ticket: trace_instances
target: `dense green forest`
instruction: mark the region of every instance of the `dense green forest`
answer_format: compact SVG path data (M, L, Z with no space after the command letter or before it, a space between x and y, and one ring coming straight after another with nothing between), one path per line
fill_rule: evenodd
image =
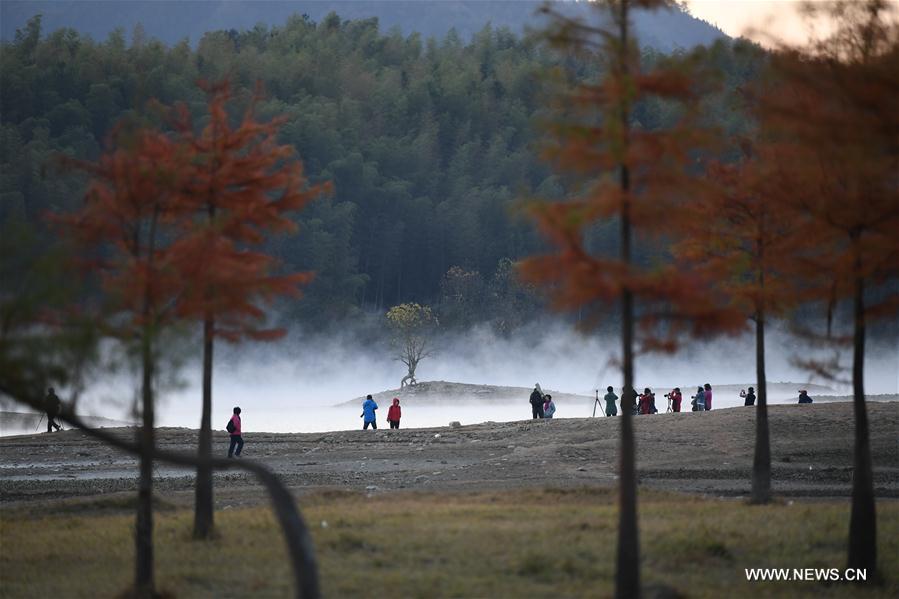
M467 43L453 30L441 39L381 32L376 19L348 21L332 13L316 24L307 16L293 16L281 27L208 32L193 49L186 41L172 47L149 37L138 26L128 40L121 29L99 42L67 28L45 33L37 16L0 48L0 220L41 227L43 213L70 210L79 204L85 181L57 166L59 153L89 160L98 157L110 128L121 118L153 118L152 99L168 104L184 101L195 114L201 114L206 104L196 80L230 78L246 103L259 80L267 94L259 109L264 118L283 114L282 142L294 145L312 181L332 180L336 193L299 214L300 235L273 240L273 249L289 270L313 270L318 274L303 299L287 311L288 319L319 324L413 300L440 307L441 323L452 327L490 320L505 330L531 318L539 299L515 279L510 262L536 251L541 243L532 224L520 215L519 204L523 197L559 198L565 186L538 157L539 120L548 115L545 72L562 61L538 41L486 26ZM750 43L720 40L702 56L722 74L722 89L708 100L707 118L732 136L748 126L732 104L732 92L756 76L765 55ZM653 128L671 117L664 105L650 104L638 109L636 127ZM590 60L564 63L578 78L595 75L599 65ZM615 246L614 235L597 235L596 249ZM642 57L650 63L662 56L650 49Z
M177 10L160 10L158 0L4 0L0 5L0 39L11 40L33 15L41 13L48 30L69 27L103 40L115 29L122 27L129 31L140 22L149 35L172 45L186 39L194 45L209 31L251 29L260 23L266 26L281 25L293 14L306 15L319 22L332 12L337 12L344 19L357 20L377 17L383 30L397 28L404 34L418 33L425 37L442 38L453 28L463 40L468 40L488 23L497 28L507 27L516 34L544 27L548 22L537 13L545 0L214 0L189 0L178 3ZM633 10L634 25L643 45L664 51L710 44L725 34L712 25L692 16L683 6L673 5L670 9L658 11ZM556 9L572 16L587 16L591 13L588 3L562 0L554 3Z

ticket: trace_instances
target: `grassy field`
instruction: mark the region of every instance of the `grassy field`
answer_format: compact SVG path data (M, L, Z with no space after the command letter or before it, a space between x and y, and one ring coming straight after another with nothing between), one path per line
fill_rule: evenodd
M600 597L612 594L617 518L614 492L600 489L548 490L470 494L399 494L371 496L338 492L305 496L300 503L314 534L325 597ZM846 583L794 582L746 582L744 567L843 568L849 512L848 502L781 503L760 508L737 502L644 492L640 504L642 574L647 596L732 597L742 596L899 597L899 502L881 502L878 507L880 564L885 576L883 584L867 591ZM112 597L127 588L133 571L132 518L125 498L73 505L49 517L21 508L0 511L0 597ZM282 537L269 510L262 507L223 510L216 515L221 537L205 544L190 540L191 511L163 506L156 514L157 586L177 597L285 597L293 591Z

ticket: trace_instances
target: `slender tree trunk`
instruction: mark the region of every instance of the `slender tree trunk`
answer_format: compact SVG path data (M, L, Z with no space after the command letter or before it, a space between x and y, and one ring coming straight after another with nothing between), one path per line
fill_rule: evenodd
M865 342L864 281L860 273L861 269L860 257L857 249L856 254L856 273L854 303L853 399L855 422L854 472L853 477L852 501L849 538L848 567L867 569L867 580L876 580L877 555L876 532L876 516L869 434L863 378Z
M764 504L770 502L771 496L771 465L766 383L765 356L765 315L764 310L760 308L756 314L756 359L757 381L756 434L752 478L751 502L755 504Z
M138 597L151 597L155 595L153 540L153 519L152 504L153 464L152 453L154 449L154 406L153 395L154 361L152 342L152 333L149 325L145 325L143 330L142 349L142 426L140 432L140 441L141 453L135 538L136 548L135 592Z
M153 484L153 460L152 455L155 450L155 432L154 393L153 386L155 371L154 343L157 323L152 305L152 293L151 284L145 284L142 311L143 322L141 336L142 385L142 426L139 434L141 451L135 536L136 551L135 574L135 594L139 597L155 597L153 534L152 490ZM150 273L154 270L156 230L160 209L157 205L150 220L147 250L147 266ZM140 253L138 248L136 255L140 259ZM140 248L139 242L133 247Z
M197 470L195 497L194 539L208 539L212 536L214 525L214 502L213 479L211 466L206 462L212 455L212 442L211 419L214 331L215 322L211 313L207 313L204 323L203 342L202 414L199 435L199 455L202 461Z
M214 526L214 506L213 475L211 466L204 462L212 456L212 442L211 419L213 362L215 314L207 307L203 324L203 362L202 385L202 405L198 452L201 462L197 469L197 475L195 485L195 514L193 535L195 539L208 539L212 537ZM210 192L206 205L209 226L213 226L216 214L215 199ZM205 290L207 304L212 298L212 289ZM218 168L218 159L213 164L213 171Z
M639 562L640 558L637 513L636 447L633 426L632 415L635 398L634 385L634 300L631 290L625 287L622 292L622 364L623 374L619 506L619 529L617 551L615 598L620 599L637 599L641 596ZM622 192L621 237L621 260L627 269L631 262L630 186L630 172L622 157L620 168L620 188ZM620 0L619 33L621 78L628 77L628 0ZM627 148L627 136L629 124L629 110L626 100L622 99L620 122L624 139L623 148Z
M619 599L636 598L640 597L639 546L637 511L636 448L633 426L633 417L632 413L635 399L634 389L633 325L633 298L631 292L626 290L622 295L623 321L622 326L623 372L621 442L619 500L619 529L618 540L615 597Z

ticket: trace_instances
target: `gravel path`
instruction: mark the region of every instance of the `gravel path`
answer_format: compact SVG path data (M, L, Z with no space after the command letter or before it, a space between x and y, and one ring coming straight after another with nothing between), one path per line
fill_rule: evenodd
M612 418L487 423L456 428L362 431L299 434L245 433L245 459L257 459L277 471L296 492L331 489L377 492L401 489L422 490L496 490L527 487L614 484L617 469L619 420ZM636 418L640 484L659 489L730 497L748 495L754 438L754 409L734 408L703 413L661 414ZM69 497L98 495L135 489L136 461L75 431L0 438L0 506ZM777 495L807 498L849 496L852 472L853 420L851 403L770 407L774 488ZM876 494L882 499L899 499L899 403L872 403L868 403ZM218 474L217 495L245 503L264 500L255 481L241 474ZM192 472L160 465L157 469L157 490L191 491ZM195 430L158 429L158 443L166 450L192 451L198 434ZM215 451L226 453L227 434L215 433ZM120 429L122 436L133 436L133 429Z

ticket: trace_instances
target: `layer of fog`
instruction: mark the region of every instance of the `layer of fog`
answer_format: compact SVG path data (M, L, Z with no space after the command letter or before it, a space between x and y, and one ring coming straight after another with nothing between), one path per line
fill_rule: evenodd
M361 428L360 409L333 405L396 387L405 373L403 365L395 360L386 342L366 343L349 331L339 334L307 336L297 332L278 342L266 344L217 345L214 379L213 428L223 429L234 405L241 406L246 431L308 432ZM418 380L439 380L490 385L530 387L538 381L543 388L593 397L594 389L621 385L621 373L612 362L619 347L618 336L584 335L563 322L530 326L509 337L494 335L485 327L439 339L435 355L420 362ZM750 386L755 383L754 338L748 335L738 339L722 339L709 343L691 342L678 354L640 356L636 366L636 387L650 387L657 393L659 409L664 410L664 392L680 385L687 399L699 384ZM449 396L429 407L405 407L402 427L443 426L454 420L467 424L489 421L514 421L531 417L525 393L516 404L461 405ZM805 382L830 386L836 395L849 395L850 387L813 377L791 364L791 358L798 354L809 356L809 348L790 336L774 331L769 336L767 345L768 383L791 382L798 386L769 394L771 403L796 403L796 392ZM183 385L161 389L157 412L158 425L198 428L200 417L200 371L199 347L180 372ZM120 374L92 386L84 395L79 412L133 421L133 379ZM894 343L883 345L868 344L865 374L867 394L896 393L899 387L899 350ZM579 417L591 415L592 401L580 405L558 405L557 417ZM743 404L736 391L721 393L715 395L715 409ZM387 404L379 410L379 424L386 427ZM852 356L848 349L843 356L844 363Z

